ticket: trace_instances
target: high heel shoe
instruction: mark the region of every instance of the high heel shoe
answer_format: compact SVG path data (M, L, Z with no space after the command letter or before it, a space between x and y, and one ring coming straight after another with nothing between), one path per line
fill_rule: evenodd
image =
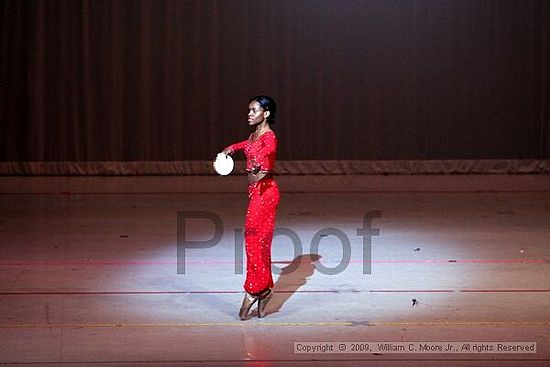
M272 297L274 293L272 289L268 289L268 290L263 293L265 294L260 295L258 301L258 318L262 318L267 315L266 314L266 306L269 301Z
M252 295L245 291L245 295L239 312L239 318L242 320L247 320L249 317L249 312L254 303L258 300L259 300L259 297L255 296Z

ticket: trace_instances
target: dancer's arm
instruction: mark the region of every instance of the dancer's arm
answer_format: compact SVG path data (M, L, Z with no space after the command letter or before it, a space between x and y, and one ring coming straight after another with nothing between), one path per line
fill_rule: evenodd
M277 146L277 138L273 132L270 132L263 136L261 141L260 146L257 151L256 162L258 162L260 167L260 171L272 171L274 167L271 167L270 163L274 162Z
M222 152L223 153L227 155L230 155L237 151L244 149L248 141L249 140L244 140L244 141L237 143L231 145L225 148Z
M273 175L273 170L272 163L274 162L275 158L277 143L276 135L273 132L261 138L264 139L260 142L261 146L257 149L255 159L252 159L252 168L248 170L248 179L251 184L259 181L265 177Z

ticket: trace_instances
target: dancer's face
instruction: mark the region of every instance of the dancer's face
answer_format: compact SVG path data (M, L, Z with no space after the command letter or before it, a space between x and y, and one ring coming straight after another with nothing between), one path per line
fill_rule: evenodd
M265 121L269 115L269 111L264 110L257 101L253 101L249 104L248 121L248 122L250 126L254 126Z

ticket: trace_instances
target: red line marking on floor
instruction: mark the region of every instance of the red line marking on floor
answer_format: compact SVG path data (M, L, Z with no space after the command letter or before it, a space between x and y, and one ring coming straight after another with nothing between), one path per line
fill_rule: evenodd
M461 260L455 260L456 262L461 263L547 263L550 261L547 259L501 259L497 260L493 259L465 259Z
M304 294L348 293L411 293L415 294L422 293L550 293L550 289L456 289L381 289L361 290L357 289L345 290L331 289L325 289L321 290L276 290L276 293L291 294L297 293ZM242 290L181 290L179 291L68 291L64 292L60 291L40 292L0 292L0 296L31 296L35 295L39 296L44 295L181 295L204 294L243 294Z
M164 261L160 260L153 261L143 260L67 260L38 260L34 261L20 260L13 260L11 261L0 261L0 266L58 266L69 265L73 266L77 265L86 266L111 266L134 265L177 265L177 260L168 260ZM372 260L371 263L376 264L455 264L459 263L468 264L510 264L514 263L521 264L548 264L550 261L547 259L453 259L423 259L413 260L401 259L391 260ZM220 260L208 259L206 260L186 260L186 265L210 265L214 264L218 265L222 264L233 265L237 262L231 260ZM274 264L291 264L293 261L273 261ZM350 263L357 264L362 264L364 260L351 260ZM341 261L320 261L324 264L338 263Z
M370 290L367 292L372 293L452 293L455 291L451 289L438 289L440 290L434 289L422 290L416 289L412 289L410 290Z
M479 190L450 190L446 191L420 190L364 190L342 191L317 191L313 192L305 191L281 191L288 194L335 194L381 194L485 194L500 193L513 194L536 193L550 193L550 190L500 190L483 189ZM210 192L198 191L194 192L190 191L178 192L177 191L171 192L26 192L0 192L1 196L57 196L86 196L137 195L147 196L158 195L220 195L235 194L240 195L244 194L246 190L241 191L222 191Z
M463 289L465 290L460 290L460 292L467 293L518 293L539 292L550 292L550 289Z
M245 291L237 290L182 290L180 291L88 291L46 292L0 292L0 296L43 295L178 295L201 294L241 294ZM342 292L337 290L280 290L276 293L337 293Z
M549 262L547 259L441 259L409 260L403 259L405 260L372 260L371 263L418 263L422 264L431 263L480 263L501 264L520 263L541 264L545 264ZM362 260L353 260L350 262L362 262Z

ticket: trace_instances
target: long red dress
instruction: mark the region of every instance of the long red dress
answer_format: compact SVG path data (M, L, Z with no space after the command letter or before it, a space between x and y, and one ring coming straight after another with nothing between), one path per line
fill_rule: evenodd
M276 182L270 175L255 183L249 185L248 190L250 199L246 215L245 228L245 245L247 257L247 274L244 289L251 294L257 294L266 289L274 287L271 270L271 246L275 224L276 212L279 201L279 190ZM273 173L276 155L277 140L273 131L264 132L256 141L246 140L232 145L227 148L233 151L243 150L247 158L246 165L247 171L259 170Z

